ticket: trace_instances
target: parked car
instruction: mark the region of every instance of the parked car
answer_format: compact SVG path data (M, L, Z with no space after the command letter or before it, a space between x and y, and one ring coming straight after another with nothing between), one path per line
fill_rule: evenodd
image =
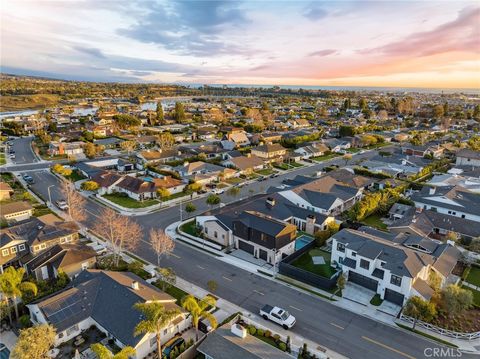
M257 181L259 182L264 181L268 178L265 176L261 176L263 177L259 177Z
M66 201L64 200L57 200L55 203L58 208L62 210L68 210L69 207Z
M180 347L186 341L179 335L177 335L171 339L166 343L164 344L164 348L162 352L164 357L170 358L170 354L176 347Z
M11 154L13 153L9 154L9 158L11 159L15 159L16 158L15 154Z
M24 176L23 174L23 178L27 183L32 184L34 183L34 181L33 177L32 177L29 175L25 174Z
M269 320L276 323L280 325L285 329L289 329L293 327L296 322L296 318L287 311L279 307L273 306L267 304L263 306L260 310L260 314L265 320Z
M222 194L226 191L223 189L216 188L212 190L212 193L219 195L220 194Z

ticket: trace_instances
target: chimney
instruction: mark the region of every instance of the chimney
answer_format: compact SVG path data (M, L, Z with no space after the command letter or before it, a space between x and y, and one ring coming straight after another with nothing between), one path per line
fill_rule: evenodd
M435 187L431 187L429 190L429 195L434 195L436 190L436 188Z
M316 218L314 215L307 215L306 219L306 223L305 232L312 235L314 234L314 230L315 226Z
M247 332L245 328L238 324L233 324L231 327L231 333L243 339L246 338L247 334Z
M132 281L131 286L132 289L135 290L139 290L139 285L138 281Z
M271 208L270 209L275 205L275 199L272 197L268 197L266 200L266 204L267 208Z

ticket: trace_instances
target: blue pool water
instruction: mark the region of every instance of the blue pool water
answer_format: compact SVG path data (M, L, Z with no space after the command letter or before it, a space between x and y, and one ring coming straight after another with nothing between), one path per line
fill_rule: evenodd
M143 180L147 182L153 182L153 178L151 177L144 177Z
M296 239L295 242L295 251L296 251L302 248L309 243L314 240L314 238L304 235L302 235Z

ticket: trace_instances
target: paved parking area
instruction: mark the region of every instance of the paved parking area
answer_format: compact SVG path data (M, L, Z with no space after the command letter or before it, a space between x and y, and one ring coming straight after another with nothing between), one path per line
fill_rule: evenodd
M10 331L3 331L0 336L0 342L6 345L7 349L8 348L11 352L16 344L18 338L14 332L9 330Z
M347 282L345 288L342 292L342 297L356 302L365 305L370 305L370 301L376 293L373 291L351 282Z
M401 308L399 305L389 302L384 300L381 305L377 307L378 310L396 317L399 312L400 312Z

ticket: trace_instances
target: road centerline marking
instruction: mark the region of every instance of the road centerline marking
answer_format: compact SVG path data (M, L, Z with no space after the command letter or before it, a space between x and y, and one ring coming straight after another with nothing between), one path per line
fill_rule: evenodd
M205 269L205 268L199 265L196 265L197 267L203 270Z
M253 290L254 292L260 295L264 296L264 293L260 292L256 290Z
M377 341L368 337L362 336L362 340L363 339L370 342L389 350L401 355L407 358L412 359L416 359L416 358L401 351L391 347L387 345Z
M291 305L288 306L293 309L298 311L302 311L302 309L296 307Z
M330 321L330 325L331 325L338 328L342 330L346 329L345 328L335 323L331 322Z
M232 279L224 276L222 276L222 278L228 281L234 281Z

